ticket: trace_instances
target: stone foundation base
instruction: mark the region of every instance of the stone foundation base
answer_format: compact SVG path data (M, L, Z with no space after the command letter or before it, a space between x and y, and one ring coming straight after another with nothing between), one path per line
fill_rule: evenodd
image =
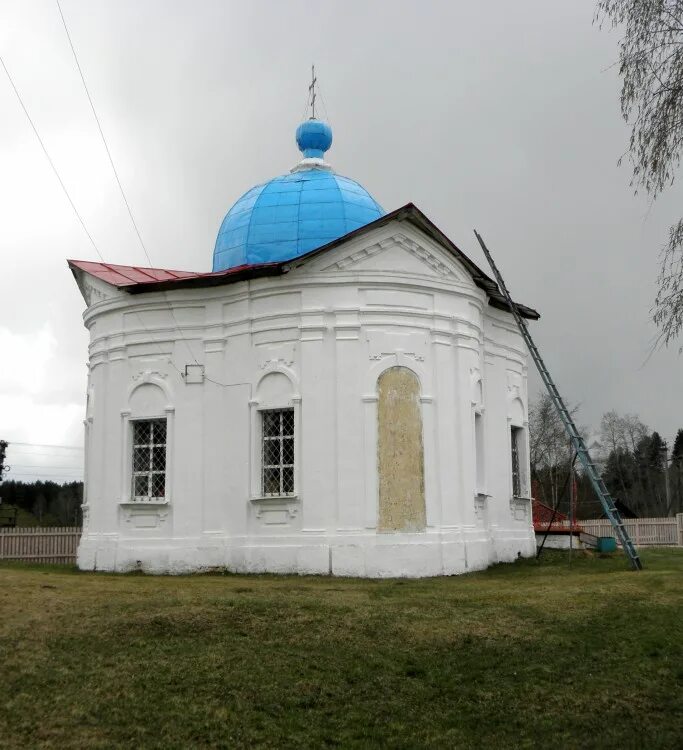
M409 577L413 578L460 574L483 569L496 562L511 562L520 557L533 557L536 547L533 531L525 535L516 529L505 536L498 531L496 539L434 534L391 534L288 539L249 540L230 538L190 539L130 539L91 534L82 537L78 553L79 569L118 572L127 572L138 569L151 574L183 574L218 569L239 573L309 574L377 578Z

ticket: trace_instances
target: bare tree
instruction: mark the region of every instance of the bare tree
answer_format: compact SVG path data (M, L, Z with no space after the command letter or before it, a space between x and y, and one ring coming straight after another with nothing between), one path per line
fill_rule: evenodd
M602 25L605 21L624 30L619 49L620 74L622 78L621 109L623 117L632 126L628 152L632 167L632 184L637 191L641 186L653 200L674 182L683 146L683 0L598 0L596 19ZM683 217L670 227L668 240L662 252L658 289L653 310L653 317L660 330L660 340L666 345L676 338L683 328Z
M547 392L530 404L529 419L530 462L533 476L539 484L546 504L556 507L563 487L565 485L572 454L567 433L555 406ZM569 409L573 416L578 410L576 406Z

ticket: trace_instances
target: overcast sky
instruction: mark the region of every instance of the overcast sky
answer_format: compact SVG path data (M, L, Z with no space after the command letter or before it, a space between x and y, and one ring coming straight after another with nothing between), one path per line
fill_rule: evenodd
M245 189L288 170L298 159L293 132L304 114L311 62L315 62L326 112L336 139L327 157L337 171L359 180L388 211L412 200L466 253L488 271L471 229L475 226L485 237L515 297L543 313L532 332L565 398L581 404L580 422L597 426L604 411L634 412L670 440L683 422L681 392L683 360L676 347L649 355L657 331L650 321L660 251L668 227L683 211L683 192L677 185L653 206L629 188L629 167L616 165L628 142L628 130L620 116L616 34L593 26L592 0L528 0L373 2L154 0L62 0L63 10L118 170L154 265L185 270L210 270L215 235L225 213ZM81 319L84 304L64 259L97 259L45 159L4 73L0 71L0 400L0 437L23 443L74 445L81 443L88 340ZM84 93L54 0L0 0L0 52L99 250L108 262L146 265L121 200ZM29 478L34 463L46 464L55 475L72 475L54 466L81 464L79 452L17 446L9 451L16 478Z

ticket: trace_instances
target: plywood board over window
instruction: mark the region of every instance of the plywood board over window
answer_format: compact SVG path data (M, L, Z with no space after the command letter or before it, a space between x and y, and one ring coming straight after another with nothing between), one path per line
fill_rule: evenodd
M382 373L378 381L378 448L379 504L378 530L384 532L415 532L424 530L426 521L424 485L424 458L419 380L412 371L404 367L392 367Z

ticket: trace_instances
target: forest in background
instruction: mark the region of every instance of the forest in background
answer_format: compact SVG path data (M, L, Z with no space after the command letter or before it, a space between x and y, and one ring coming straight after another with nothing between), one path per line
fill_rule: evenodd
M623 415L611 410L602 416L599 433L591 439L582 430L593 460L601 471L606 485L624 516L649 517L672 516L683 511L683 429L679 429L672 447L667 446L659 433L645 425L636 414ZM551 507L557 507L561 513L568 513L570 496L569 487L570 467L573 457L564 427L548 395L543 395L530 405L529 417L530 458L532 482L536 499ZM578 460L575 464L576 500L575 517L585 519L603 517L602 508L587 478L582 475ZM578 406L570 409L576 422Z
M83 498L83 483L76 481L63 484L47 481L25 482L5 479L0 486L0 497L3 501L0 505L0 524L11 515L12 508L18 508L17 525L66 526L80 526L82 522L81 509Z
M603 416L598 435L591 440L585 435L592 457L602 472L606 484L624 516L651 517L671 516L683 512L683 429L679 430L670 450L658 432L650 430L635 414L620 415L612 410ZM569 478L572 455L565 430L548 395L543 395L529 406L529 433L531 476L534 498L566 514L569 509ZM23 482L9 479L0 483L0 524L17 508L17 525L67 526L81 525L81 507L83 499L83 482L59 483L48 481ZM588 480L583 476L577 461L575 475L576 497L575 509L576 517L585 519L603 517L603 511ZM572 411L575 419L579 409L574 407Z

